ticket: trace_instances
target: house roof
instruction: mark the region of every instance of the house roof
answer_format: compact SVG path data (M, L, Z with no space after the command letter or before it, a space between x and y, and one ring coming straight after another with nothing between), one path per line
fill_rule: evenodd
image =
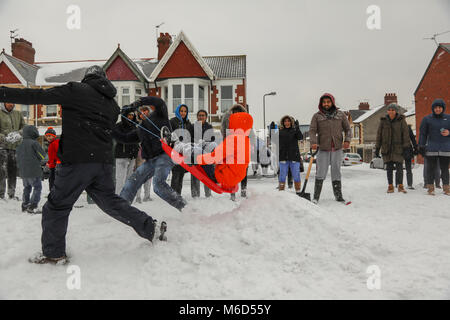
M240 55L238 56L209 56L203 57L206 63L210 66L214 73L217 78L246 78L246 55Z
M36 83L35 82L36 75L39 68L37 66L29 64L21 60L9 55L2 51L1 55L8 61L4 61L8 64L11 64L13 67L11 71L14 73L16 72L20 74L19 75L18 77L20 81L27 82L22 85L32 84Z
M450 43L440 43L436 50L425 71L415 91L414 90L414 94L415 96L424 79L426 75L440 48L441 48L446 52L449 54L450 54Z
M175 40L170 46L150 76L150 81L153 82L157 79L159 75L169 60L178 47L182 41L186 46L190 52L200 65L210 80L214 80L214 74L211 68L200 55L196 49L189 40L182 30L175 39Z
M358 109L354 110L349 110L349 112L351 116L353 122L354 122L362 115L369 111L370 110L361 110Z
M360 116L355 120L352 121L355 123L360 123L367 119L376 113L384 107L385 107L385 104L381 104L383 105L378 106L373 109L368 110L363 114Z

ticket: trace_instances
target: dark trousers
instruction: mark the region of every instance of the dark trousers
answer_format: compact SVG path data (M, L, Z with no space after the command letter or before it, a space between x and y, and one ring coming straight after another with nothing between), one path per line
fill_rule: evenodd
M178 165L177 165L172 168L171 187L174 190L180 195L181 195L182 188L184 176L186 171L185 170L182 166Z
M191 195L193 198L198 197L200 197L200 180L198 180L195 176L191 174ZM207 186L203 184L204 188L205 195L206 197L210 197L211 195L211 191Z
M56 168L50 168L49 183L49 190L51 190L53 188L56 175Z
M44 255L51 258L57 258L65 255L66 243L65 239L68 223L70 213L74 204L85 189L88 194L102 211L121 222L130 226L142 237L148 239L153 239L154 229L153 219L145 213L133 207L124 199L115 194L113 179L113 168L111 164L95 163L81 163L79 164L63 165L57 170L54 186L49 195L48 200L43 208L42 225L42 247Z
M387 176L388 182L389 184L393 184L393 174L394 168L395 166L396 174L396 185L403 184L403 168L402 163L398 162L392 162L392 161L386 163L387 167Z
M6 182L8 186L7 191L9 197L14 197L15 193L17 177L17 173L16 154L15 150L11 150L1 149L0 152L0 198L4 198L6 190Z
M426 179L425 183L428 184L433 184L435 181L435 175L436 169L440 167L440 174L442 181L443 185L449 185L449 169L450 157L438 156L428 156L426 157L427 161L427 168Z
M23 191L23 197L22 202L24 206L32 205L30 206L33 208L37 208L38 204L40 200L42 188L42 182L41 177L37 177L33 178L22 178L24 188Z
M413 184L413 180L412 165L412 158L408 158L410 159L405 159L405 166L407 182L407 183L410 188Z

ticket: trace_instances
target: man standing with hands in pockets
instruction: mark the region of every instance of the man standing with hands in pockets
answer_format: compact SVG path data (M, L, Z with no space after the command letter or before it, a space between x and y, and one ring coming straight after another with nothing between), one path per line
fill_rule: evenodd
M316 174L313 203L318 203L323 184L327 174L329 165L331 168L331 176L334 195L336 200L340 202L345 202L342 195L341 174L340 170L341 168L343 153L343 149L349 149L352 136L351 128L346 115L336 107L333 95L326 93L321 96L318 106L319 110L312 118L310 126L310 141L313 151L319 149L316 158ZM345 139L342 135L345 134Z

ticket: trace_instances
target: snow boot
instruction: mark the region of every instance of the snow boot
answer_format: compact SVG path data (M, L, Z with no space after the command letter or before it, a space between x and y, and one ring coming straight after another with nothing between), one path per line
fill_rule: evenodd
M292 182L288 182L288 188L291 189L292 189L293 185L293 183Z
M236 194L235 193L231 193L230 196L230 200L232 201L236 201Z
M445 195L450 195L450 185L443 185L443 190Z
M320 196L324 180L316 179L315 181L314 192L314 196L312 202L314 203L318 203L319 201Z
M415 190L415 188L411 185L407 187L409 188L407 189L411 190Z
M301 182L294 182L295 188L296 193L300 193L301 189Z
M439 185L441 184L436 184L436 188L438 189L442 189L443 188Z
M31 263L40 264L46 264L61 265L65 265L69 263L69 260L67 256L63 256L59 258L50 258L45 256L41 253L39 253L32 257L27 260Z
M332 182L333 191L336 201L341 202L345 202L345 200L342 195L342 186L341 181L337 181L337 180Z
M280 191L284 191L285 189L285 183L279 183L278 190Z
M33 204L31 204L27 207L26 211L30 214L39 214L43 213L41 211L37 209L37 205Z
M429 184L428 186L427 184L428 194L429 195L430 195L434 196L435 194L435 189L433 184Z
M398 187L398 192L404 193L408 193L407 192L404 188L403 184L399 184Z
M26 212L28 208L29 204L25 204L23 203L22 202L21 207L22 212Z
M394 193L395 189L393 185L394 184L389 184L388 188L387 193Z
M242 198L246 198L247 196L246 189L242 189L241 192L241 196Z

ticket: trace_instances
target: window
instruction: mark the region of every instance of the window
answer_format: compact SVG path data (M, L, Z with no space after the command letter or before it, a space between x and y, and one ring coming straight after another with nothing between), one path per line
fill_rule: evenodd
M182 103L182 98L181 85L173 85L173 91L172 95L173 101L172 99L173 105L173 112L175 112L177 107Z
M28 105L21 105L21 108L22 116L27 119L30 117L30 106Z
M164 99L166 103L167 105L168 103L169 94L168 91L168 86L166 87L164 87Z
M199 90L198 105L198 109L201 110L199 109L204 109L204 105L205 101L204 100L204 96L205 90L203 86L199 86Z
M233 105L233 87L231 86L221 86L221 112L224 113Z
M57 117L57 105L48 105L46 108L46 117Z
M142 97L143 94L142 93L143 90L139 88L136 88L135 91L135 100L140 99L138 98Z
M131 104L130 103L130 92L129 88L122 88L122 106L127 105Z
M193 111L193 100L194 96L193 91L193 85L191 84L187 85L185 85L185 103L190 111Z
M359 140L360 134L360 128L357 124L355 127L354 125L354 138L358 138Z

